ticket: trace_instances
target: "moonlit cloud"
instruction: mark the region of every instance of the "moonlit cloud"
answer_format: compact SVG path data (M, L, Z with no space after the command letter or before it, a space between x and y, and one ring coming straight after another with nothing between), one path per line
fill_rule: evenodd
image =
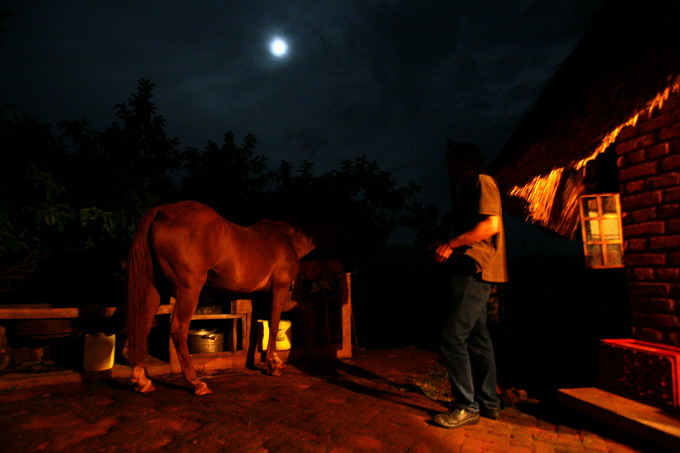
M167 121L167 133L180 138L182 144L202 148L208 140L219 141L227 129L239 136L252 132L258 137L258 149L275 168L282 159L298 164L307 159L320 171L334 169L341 160L365 154L403 183L412 179L423 187L422 198L446 206L446 183L440 163L446 137L477 142L491 159L562 60L570 53L588 22L604 0L488 0L473 2L402 0L350 0L339 2L313 2L308 0L207 2L164 1L162 9L149 2L112 2L77 0L68 3L12 0L4 7L17 13L3 24L8 30L0 34L2 101L54 123L66 119L87 118L97 128L105 128L113 119L113 106L135 91L137 78L148 78L157 85L153 98ZM283 62L268 54L272 36L285 37L289 47Z

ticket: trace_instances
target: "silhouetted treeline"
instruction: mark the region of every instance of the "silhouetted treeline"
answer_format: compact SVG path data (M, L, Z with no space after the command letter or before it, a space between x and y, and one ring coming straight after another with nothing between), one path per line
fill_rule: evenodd
M358 157L340 162L338 169L317 176L311 163L305 162L295 170L290 162L281 161L275 171L268 168L266 156L256 154L256 137L247 134L239 145L231 132L225 133L221 143L208 142L204 149L181 148L179 139L167 135L164 119L152 101L154 84L143 78L127 101L115 106L115 119L104 131L93 130L86 120L64 121L55 126L44 124L31 116L2 111L0 130L0 303L44 302L61 303L116 303L121 296L122 266L133 232L140 217L151 207L163 203L187 199L202 201L218 210L226 218L245 225L262 218L288 220L313 229L325 236L324 246L316 252L323 258L339 259L353 269L369 263L379 252L397 223L415 228L421 241L429 240L439 219L439 212L433 206L425 207L416 200L419 189L413 182L400 188L388 172L380 170L377 163Z

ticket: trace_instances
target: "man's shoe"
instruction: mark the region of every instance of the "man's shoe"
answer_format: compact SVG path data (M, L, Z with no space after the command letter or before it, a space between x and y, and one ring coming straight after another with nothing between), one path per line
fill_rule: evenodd
M432 419L434 423L446 428L456 428L467 425L475 424L479 422L480 416L479 412L472 412L466 409L460 408L453 409L445 413L436 414Z
M500 419L500 409L495 407L490 408L486 408L482 407L479 412L480 416L491 419L496 420Z

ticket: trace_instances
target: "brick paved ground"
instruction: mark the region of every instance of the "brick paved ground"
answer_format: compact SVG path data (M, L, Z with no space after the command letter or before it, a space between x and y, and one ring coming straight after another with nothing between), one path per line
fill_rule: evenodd
M252 370L212 375L207 380L214 393L206 397L196 397L187 392L182 381L172 376L155 379L158 391L145 395L135 394L126 382L100 382L29 388L0 393L0 452L60 451L79 452L113 452L157 450L175 452L375 452L629 452L644 451L639 444L609 438L588 422L550 412L550 416L535 416L520 407L506 409L499 421L484 419L478 424L454 430L443 429L429 424L431 416L445 407L406 385L418 374L431 367L435 358L433 353L412 348L395 350L359 352L353 360L326 365L288 365L282 377L273 378ZM540 405L530 407L535 412Z

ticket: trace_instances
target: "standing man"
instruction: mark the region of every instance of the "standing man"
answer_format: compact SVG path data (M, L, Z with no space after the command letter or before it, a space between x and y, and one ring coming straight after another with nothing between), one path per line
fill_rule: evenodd
M432 245L435 250L434 259L451 267L452 276L453 298L440 342L440 350L450 378L454 405L450 411L435 415L433 421L440 426L452 428L478 423L480 415L497 420L500 415L500 401L496 393L496 367L493 346L487 326L487 305L493 285L508 281L503 221L499 189L495 180L484 172L484 161L477 147L468 143L454 143L450 138L447 143L446 162L451 183L452 209L453 222L452 235L448 240Z

